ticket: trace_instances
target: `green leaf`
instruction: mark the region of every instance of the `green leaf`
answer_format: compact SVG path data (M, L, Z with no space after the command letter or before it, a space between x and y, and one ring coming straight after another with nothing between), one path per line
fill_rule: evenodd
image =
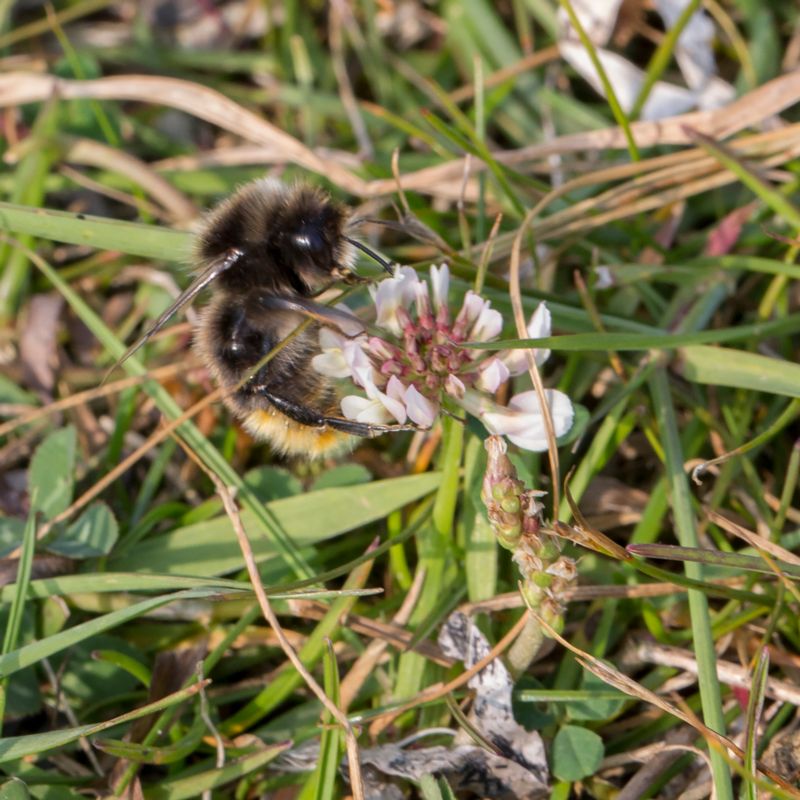
M37 404L36 396L32 393L25 391L9 378L4 375L0 374L0 403L27 405L33 406Z
M604 754L604 748L602 740L599 735L585 728L571 725L566 725L559 730L553 742L552 757L552 772L558 779L566 781L576 781L591 775L597 770Z
M162 765L175 763L186 758L196 750L207 730L207 726L201 715L197 713L192 725L180 740L172 744L159 746L147 745L115 739L94 740L93 744L100 750L117 758L129 760L139 764L151 764Z
M371 480L372 476L369 470L361 464L353 463L336 466L327 470L313 482L311 489L314 491L327 488L345 487L368 483Z
M250 591L251 587L248 581L236 581L218 578L213 580L180 576L151 574L105 572L103 573L85 573L32 580L28 590L28 596L32 598L45 598L53 596L65 596L81 593L135 592L143 592L166 591L184 589L228 589L234 591ZM10 584L0 588L0 603L7 603L12 599L16 590L16 584Z
M28 800L31 796L25 783L17 778L14 778L0 785L0 800Z
M0 558L4 557L21 545L25 526L25 522L21 519L10 517L0 517Z
M114 649L118 653L120 660L126 656L132 661L137 658L147 658L140 647L126 640L124 631L120 631L120 635L116 635L112 632L92 636L54 655L51 660L52 667L60 677L59 687L70 698L77 708L84 704L93 704L97 697L97 687L103 687L103 694L109 698L124 697L140 689L137 679L130 672L111 660L97 657L95 653Z
M109 507L103 502L96 502L86 509L82 515L61 534L47 544L47 550L70 558L81 559L101 556L110 553L117 540L119 531L118 524Z
M323 489L295 497L285 498L268 503L265 508L268 513L287 534L298 548L317 543L383 518L389 513L428 494L438 486L441 477L437 472L378 481L353 487ZM227 515L186 527L145 541L119 561L112 555L108 569L202 576L220 575L243 567L242 556ZM242 510L241 518L250 538L256 560L262 562L279 555L275 544L264 536L265 530L250 511Z
M425 774L420 777L419 785L420 791L424 800L443 800L443 796L439 785L435 777L431 774Z
M47 436L37 448L31 460L28 479L29 493L33 499L32 507L36 510L42 511L49 520L64 510L72 503L74 484L74 474L76 443L76 432L74 427L70 426L55 431Z
M244 483L264 502L301 494L304 488L298 478L285 469L273 466L262 466L250 470L243 476Z

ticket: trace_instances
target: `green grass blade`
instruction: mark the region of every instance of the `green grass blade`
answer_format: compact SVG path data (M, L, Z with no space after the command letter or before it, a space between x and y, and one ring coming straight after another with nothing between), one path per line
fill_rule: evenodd
M597 51L582 25L569 0L559 0L561 6L568 14L570 21L587 53L603 86L606 98L616 121L622 130L626 139L630 156L633 161L639 161L641 157L631 131L629 118L622 109L613 87L598 56Z
M697 131L690 131L691 137L726 169L732 173L760 199L764 202L776 213L797 229L800 229L800 211L777 190L748 166L737 156L732 154L726 146Z
M683 377L697 383L718 386L726 386L792 397L800 397L800 365L789 361L748 352L718 347L702 346L691 346L680 350Z
M144 600L125 608L100 616L79 624L39 641L34 642L0 656L0 678L8 676L102 632L110 630L164 605L182 599L205 598L212 597L219 593L209 590L193 590L181 591Z
M343 732L340 726L334 723L331 713L326 710L322 717L320 749L316 768L306 783L298 796L298 800L334 800L337 781L337 775L343 749ZM331 642L327 641L323 660L324 689L326 694L338 707L339 701L339 677L337 665Z
M28 516L23 535L21 554L17 566L16 582L13 587L8 587L11 591L11 605L8 621L3 639L1 655L5 655L16 647L21 627L25 604L27 599L36 541L35 533L36 529L35 520L35 512L31 511Z
M383 518L389 513L421 498L437 488L441 479L440 473L425 473L355 486L326 489L270 502L263 507L265 511L291 538L296 548L306 547ZM109 568L147 572L172 573L197 576L209 576L241 569L243 561L227 515L144 540L130 553L110 556ZM272 541L264 536L266 529L261 521L250 509L241 514L243 524L250 534L255 557L260 562L275 557L279 552Z
M141 707L133 711L103 722L67 729L23 736L0 738L0 763L5 763L29 756L36 756L48 751L74 742L81 738L93 735L117 726L149 715L158 711L178 705L196 693L198 684L171 694L153 703Z
M775 571L761 558L738 553L733 553L705 548L691 547L657 544L632 544L627 547L629 552L642 557L686 562L733 569L738 571L774 575ZM772 563L787 575L796 579L800 579L800 565L773 558Z
M729 328L678 333L670 332L645 334L633 333L596 333L568 334L537 339L512 339L481 343L466 343L466 347L484 350L496 350L528 348L546 348L556 351L575 352L614 351L621 352L654 349L672 350L688 346L749 340L760 341L770 337L794 334L800 331L800 314L794 314L780 319L741 325Z
M40 206L45 196L45 182L55 159L53 148L48 146L58 120L57 104L51 100L39 111L31 135L26 141L23 156L14 171L12 190L10 196L11 202ZM6 325L15 318L19 304L29 280L29 258L23 249L12 250L7 243L0 243L0 314L0 324ZM26 236L22 238L26 245L32 244L32 236Z
M769 676L769 650L762 646L756 663L750 688L746 717L745 748L744 766L749 774L743 777L743 800L757 800L758 796L757 788L750 776L757 776L757 734L765 697L765 692Z
M235 760L218 769L212 769L189 776L162 780L157 784L149 787L147 795L150 800L189 800L203 796L203 792L208 792L259 771L290 747L290 742L266 746L254 753Z
M17 645L22 625L24 610L29 597L28 591L36 544L36 527L35 523L36 511L30 510L23 534L21 554L17 566L16 582L12 590L11 605L2 644L2 649L0 656L7 656ZM0 681L0 732L4 721L8 686L8 675L4 675Z
M670 485L671 502L677 535L682 546L698 548L698 538L687 475L684 471L682 449L666 370L662 368L653 372L650 382L656 417L665 451L666 469ZM725 734L725 720L722 709L720 688L716 670L716 658L707 598L702 592L690 590L688 594L694 649L698 666L698 680L705 724L719 733ZM712 749L710 756L715 789L720 800L733 800L733 792L729 767L721 754ZM687 577L698 580L703 578L702 566L688 562L684 570Z
M93 744L101 751L120 759L128 760L138 764L149 764L160 765L173 764L190 756L197 748L206 732L206 725L201 715L197 712L193 723L180 740L171 744L162 746L143 745L137 742L132 742L115 739L95 740Z
M684 7L675 24L667 30L652 57L647 67L642 85L630 112L629 117L632 121L638 119L653 87L669 65L681 34L691 18L702 6L702 0L690 0Z
M0 206L0 229L17 234L26 234L39 238L71 244L84 245L105 250L116 251L153 260L189 263L191 248L191 237L188 233L152 225L147 225L106 218L2 202Z

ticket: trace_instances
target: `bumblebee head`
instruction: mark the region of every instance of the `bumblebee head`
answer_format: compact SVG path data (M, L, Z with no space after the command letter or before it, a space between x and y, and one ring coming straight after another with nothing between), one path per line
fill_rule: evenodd
M282 207L271 222L270 240L274 248L275 257L287 270L293 270L306 286L312 289L351 273L355 258L355 250L344 234L350 218L350 211L317 189L303 184L291 188Z
M267 177L245 185L212 212L200 237L197 253L199 263L210 263L235 249L241 251L241 258L220 276L220 285L230 290L264 289L293 291L302 295L311 293L335 280L352 280L355 276L353 270L357 248L365 251L391 271L385 261L348 235L358 224L347 207L334 200L324 191L306 184L287 185Z

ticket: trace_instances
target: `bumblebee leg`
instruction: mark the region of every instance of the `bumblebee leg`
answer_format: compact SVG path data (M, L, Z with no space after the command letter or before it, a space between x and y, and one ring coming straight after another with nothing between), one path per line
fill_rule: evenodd
M259 387L258 394L266 399L279 411L291 419L304 425L322 428L327 427L357 436L367 438L373 438L387 432L395 432L411 430L417 430L416 426L412 425L365 423L324 414L308 407L274 394Z
M320 324L337 329L346 336L353 338L365 332L365 326L355 315L330 306L323 305L299 296L265 295L259 298L259 303L265 310L288 311L295 312L318 321Z
M372 284L375 280L367 276L363 276L349 270L342 273L339 279L343 283L348 286Z

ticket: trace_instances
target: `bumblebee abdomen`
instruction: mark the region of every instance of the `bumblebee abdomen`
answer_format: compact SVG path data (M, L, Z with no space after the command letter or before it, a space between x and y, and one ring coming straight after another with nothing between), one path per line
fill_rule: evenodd
M350 435L328 428L312 427L298 423L271 407L250 411L243 419L243 427L256 439L267 441L278 451L285 455L298 456L309 458L317 458L338 453L351 448L356 440Z

